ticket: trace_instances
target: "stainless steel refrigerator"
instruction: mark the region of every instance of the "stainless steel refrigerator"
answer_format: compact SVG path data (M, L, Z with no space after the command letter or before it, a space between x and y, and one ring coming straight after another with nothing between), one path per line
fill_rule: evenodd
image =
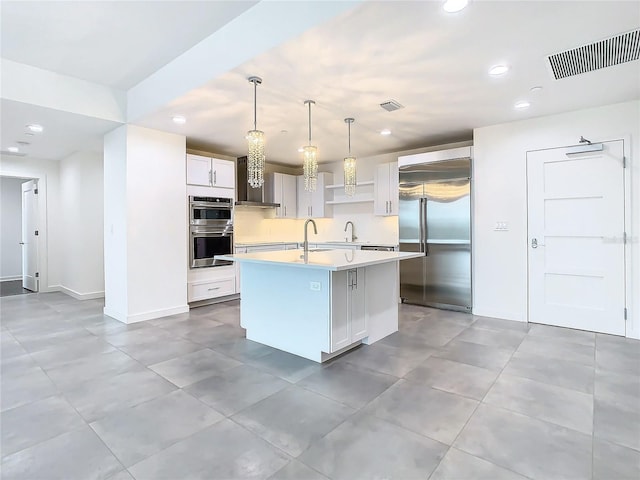
M471 237L470 216L471 158L450 160L403 166L399 170L399 242L401 251L424 253L421 257L400 262L400 295L403 302L467 312L471 312Z

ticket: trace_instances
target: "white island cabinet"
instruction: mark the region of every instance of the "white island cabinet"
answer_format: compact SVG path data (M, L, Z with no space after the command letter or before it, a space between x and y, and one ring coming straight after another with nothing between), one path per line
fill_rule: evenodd
M318 362L322 362L362 343L371 344L397 331L399 290L398 280L398 262L404 259L417 258L422 253L345 250L332 250L310 251L305 255L301 249L219 256L219 258L239 262L241 271L241 326L246 329L246 338Z

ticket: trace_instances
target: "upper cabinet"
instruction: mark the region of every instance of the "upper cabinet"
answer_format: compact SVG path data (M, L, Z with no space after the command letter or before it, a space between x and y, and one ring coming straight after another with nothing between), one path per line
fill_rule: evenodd
M186 154L187 174L187 184L205 186L226 188L235 189L235 173L234 162L215 158L191 154Z
M399 179L397 162L382 164L377 166L374 187L374 214L378 216L387 216L398 215L399 192L398 185Z
M304 183L304 176L297 176L297 218L316 218L331 217L331 207L324 202L332 198L332 191L327 191L326 186L331 184L333 180L333 174L325 172L319 172L317 179L317 189L313 192L309 192L305 190Z
M276 218L296 218L297 210L297 183L296 176L287 174L277 173L270 173L265 176L265 196L267 202L277 203L281 206L276 208Z

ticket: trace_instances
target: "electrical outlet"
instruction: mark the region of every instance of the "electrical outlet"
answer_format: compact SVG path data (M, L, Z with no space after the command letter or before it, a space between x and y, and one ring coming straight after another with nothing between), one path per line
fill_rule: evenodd
M312 282L314 281L310 282L310 290L315 291L320 291L321 289L321 283L319 282Z
M508 231L509 229L508 222L500 221L501 222L496 222L494 229L494 231Z

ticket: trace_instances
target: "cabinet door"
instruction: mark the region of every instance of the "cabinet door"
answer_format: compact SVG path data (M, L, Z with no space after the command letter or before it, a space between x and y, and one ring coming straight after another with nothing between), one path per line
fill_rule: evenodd
M198 156L200 155L186 154L187 184L193 185L210 186L211 184L211 159L208 157Z
M297 183L297 218L308 218L312 216L311 207L311 193L306 191L304 188L304 176L301 175L296 177Z
M377 166L375 175L374 190L374 214L380 216L385 216L389 215L389 200L390 196L389 185L390 185L389 178L389 168L388 164L382 164Z
M398 215L399 197L399 182L398 163L394 162L389 164L389 215Z
M349 309L349 296L350 292L349 281L351 277L349 273L351 270L333 272L331 277L332 281L331 300L332 309L331 316L330 340L331 352L337 351L351 344Z
M280 207L276 207L275 216L277 218L284 218L285 214L285 206L283 196L283 187L282 174L278 173L271 173L265 180L265 188L267 188L267 201L280 204Z
M295 175L282 174L282 192L284 208L284 213L282 218L296 218L297 214L297 179Z
M325 186L331 184L333 180L333 175L330 173L322 172L318 174L316 191L311 193L310 200L310 208L311 216L315 218L321 218L330 217L331 207L326 205L327 193Z
M350 344L368 336L365 302L365 268L358 268L351 271L351 287L349 293L350 325L351 335Z
M212 161L212 185L217 187L230 188L235 188L235 170L233 161L224 160L213 158Z

